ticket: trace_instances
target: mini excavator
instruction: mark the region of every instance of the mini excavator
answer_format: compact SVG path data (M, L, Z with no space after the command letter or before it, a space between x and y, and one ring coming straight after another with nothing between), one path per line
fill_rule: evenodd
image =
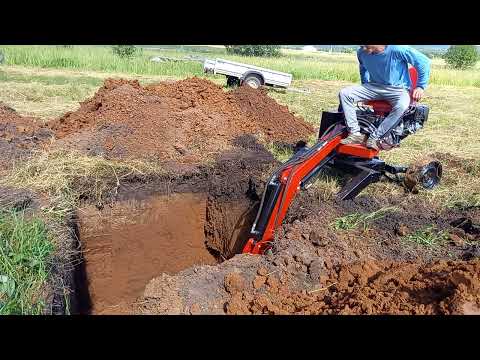
M317 143L309 148L304 141L297 143L294 155L273 173L266 185L257 215L251 229L249 238L243 248L243 253L262 254L270 248L274 237L274 231L281 225L289 207L298 192L311 186L324 167L336 168L352 176L336 195L339 200L349 200L354 198L369 184L380 181L384 177L392 181L405 185L405 174L409 171L409 167L389 165L378 157L379 150L388 150L399 146L401 140L423 128L429 113L429 107L414 102L412 93L417 81L417 71L412 66L409 71L412 88L410 105L390 132L380 141L378 150L367 148L364 144L344 145L339 142L348 135L341 106L335 111L322 111ZM391 110L391 104L382 100L374 100L357 105L357 117L362 133L366 135L371 134ZM416 184L429 190L439 184L442 174L442 165L437 161L433 161L415 170L414 177Z

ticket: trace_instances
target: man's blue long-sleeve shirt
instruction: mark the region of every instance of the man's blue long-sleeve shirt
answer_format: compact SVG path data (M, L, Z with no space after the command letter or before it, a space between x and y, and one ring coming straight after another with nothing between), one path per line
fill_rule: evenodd
M417 87L425 89L428 83L430 74L430 59L417 50L409 46L391 45L387 45L382 53L376 54L369 54L361 48L357 51L357 55L359 63L361 80L362 84L369 83L373 83L403 87L411 89L411 83L408 70L408 63L416 68L418 73Z

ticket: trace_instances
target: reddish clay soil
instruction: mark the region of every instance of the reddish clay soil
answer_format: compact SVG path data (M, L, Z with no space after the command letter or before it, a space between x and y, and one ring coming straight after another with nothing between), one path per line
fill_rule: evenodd
M84 262L84 286L81 292L86 295L79 313L132 313L131 304L142 295L147 283L162 273L172 275L192 266L212 265L239 252L253 221L254 212L244 211L259 201L251 187L254 182L260 183L260 177L272 160L270 154L249 153L248 149L237 153L229 154L218 160L213 168L209 167L196 172L151 183L128 183L121 186L116 200L100 209L92 205L84 206L78 210L79 236L82 246ZM157 291L151 288L150 292Z
M370 261L336 266L321 277L320 284L309 290L291 291L276 274L268 275L266 269L260 268L253 282L254 292L244 291L245 280L239 275L228 274L225 279L227 290L231 295L225 306L227 314L301 314L305 315L334 314L480 314L480 260L467 262L441 261L426 265L415 263L387 262Z
M79 109L49 123L59 141L57 146L77 149L93 154L100 154L115 158L153 158L163 161L171 161L185 163L203 163L221 153L233 148L232 143L241 135L252 134L264 137L267 141L293 144L297 141L307 139L313 132L313 127L290 113L286 107L278 104L263 91L243 87L232 91L226 92L219 86L207 80L196 78L191 78L171 83L163 83L142 87L137 81L115 80L106 80L103 87L98 90L94 97L82 103Z
M34 149L40 149L48 144L50 140L53 136L53 132L43 127L42 120L32 117L22 117L12 108L0 102L0 169L10 166L13 162L21 159L28 155Z

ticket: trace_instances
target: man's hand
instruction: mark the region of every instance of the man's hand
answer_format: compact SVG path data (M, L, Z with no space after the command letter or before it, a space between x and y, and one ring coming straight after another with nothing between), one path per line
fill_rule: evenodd
M420 101L424 94L424 90L422 88L418 87L414 89L412 96L415 101Z

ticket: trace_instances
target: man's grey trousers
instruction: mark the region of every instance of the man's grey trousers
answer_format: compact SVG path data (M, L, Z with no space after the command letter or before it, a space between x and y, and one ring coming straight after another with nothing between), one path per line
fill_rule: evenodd
M387 100L392 106L392 110L382 122L374 134L369 135L371 138L380 139L396 125L398 120L407 109L410 103L410 96L407 89L400 87L369 83L361 85L356 85L344 88L339 92L339 97L350 133L354 133L361 132L356 115L357 103L361 101L374 100Z

